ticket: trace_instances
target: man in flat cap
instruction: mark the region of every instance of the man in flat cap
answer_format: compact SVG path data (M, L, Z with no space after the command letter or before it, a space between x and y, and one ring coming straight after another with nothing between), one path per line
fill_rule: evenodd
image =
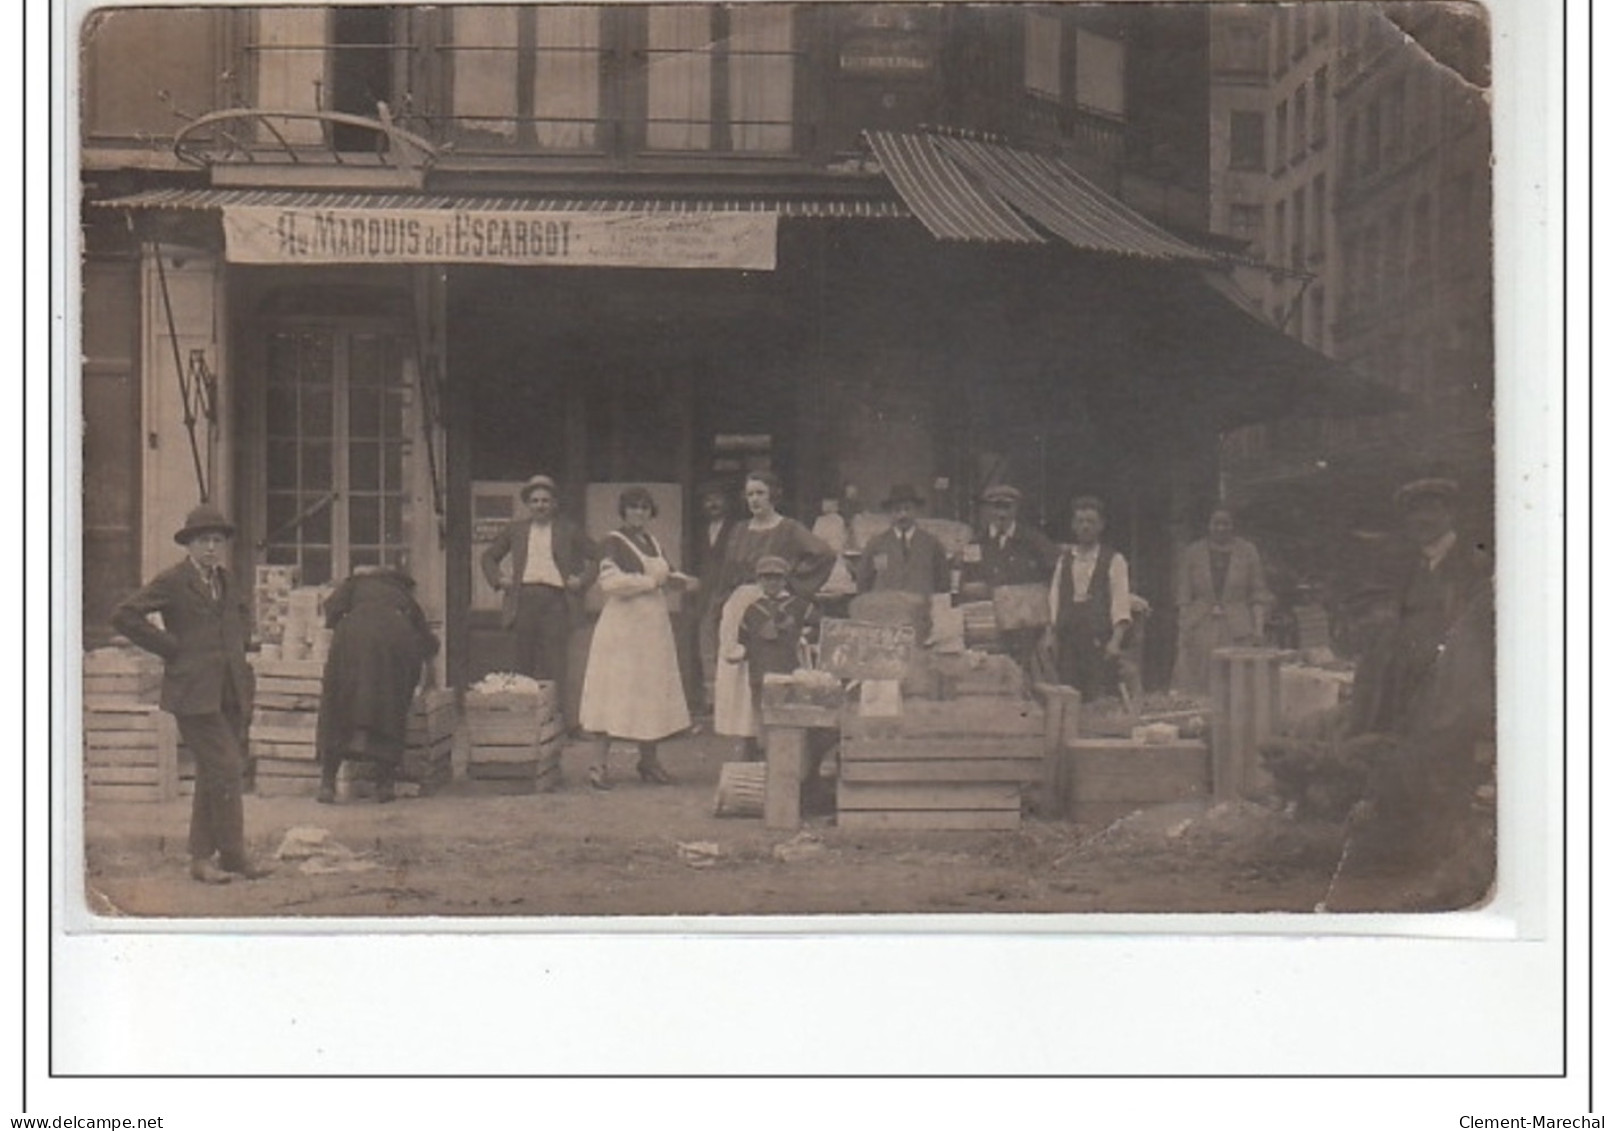
M1459 681L1474 685L1462 690L1452 680L1454 662L1475 663L1471 645L1489 637L1492 569L1488 558L1478 547L1460 540L1454 511L1459 486L1453 478L1436 475L1409 480L1393 497L1411 546L1391 596L1395 599L1394 620L1360 665L1353 692L1353 731L1408 735L1476 723L1482 715L1489 726L1491 710L1491 675L1489 662Z
M975 540L965 547L961 578L962 593L984 600L995 589L1013 586L1041 586L1042 607L1046 609L1048 587L1061 552L1041 531L1018 520L1022 493L1011 485L1001 484L988 487L981 496L987 520ZM1044 632L1045 625L1012 628L1001 632L1004 649L1030 675L1033 655Z
M883 507L892 517L892 526L869 540L858 561L856 580L859 593L896 590L929 597L949 590L949 567L946 550L937 538L917 525L917 515L924 502L916 489L908 484L899 484L893 488Z
M1355 812L1352 839L1353 870L1391 865L1406 875L1424 877L1410 893L1411 906L1462 907L1483 896L1495 859L1474 813L1478 787L1485 785L1490 766L1477 756L1494 738L1494 665L1491 564L1481 547L1460 537L1455 518L1456 480L1438 475L1414 479L1397 490L1394 500L1411 543L1404 570L1385 595L1394 604L1387 622L1361 659L1354 678L1350 730L1368 765L1367 807Z
M193 509L173 539L186 550L186 557L116 606L111 624L132 642L164 660L160 706L175 717L180 736L197 761L189 836L192 878L203 883L226 883L237 877L256 879L269 872L250 858L245 847L242 788L247 729L253 706L254 675L246 660L249 616L245 597L223 566L225 550L235 528L216 507L204 503ZM147 618L155 613L162 619L161 628Z
M514 633L517 671L536 679L556 681L563 703L571 703L566 691L568 640L572 626L583 618L583 594L598 573L596 549L580 527L557 512L557 485L548 475L534 475L523 484L519 494L527 513L510 521L484 550L480 563L485 577L494 590L502 592L503 626ZM501 576L500 565L507 556L512 560L509 581ZM569 728L577 720L567 717Z

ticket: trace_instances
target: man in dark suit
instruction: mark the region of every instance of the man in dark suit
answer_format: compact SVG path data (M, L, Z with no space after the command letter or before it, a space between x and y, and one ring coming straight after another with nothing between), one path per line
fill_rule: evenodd
M1458 534L1455 509L1458 485L1450 476L1430 475L1403 484L1394 498L1411 544L1398 578L1383 591L1394 604L1378 638L1362 656L1354 680L1350 731L1369 766L1366 796L1371 805L1355 813L1350 842L1356 870L1391 867L1425 878L1409 890L1408 904L1420 907L1463 906L1483 896L1495 863L1489 841L1489 820L1478 816L1477 799L1491 774L1488 752L1495 737L1492 566L1484 552Z
M553 680L563 689L566 685L567 647L571 626L582 621L583 595L597 573L598 565L594 546L578 525L557 513L555 480L539 474L525 482L519 494L528 514L510 521L485 549L480 565L491 587L502 592L502 626L515 632L516 670L539 680ZM507 556L512 560L509 580L501 576L500 565Z
M730 502L731 491L722 482L715 480L703 484L700 493L701 518L693 544L691 571L699 580L699 589L694 600L695 651L699 658L700 676L703 688L698 709L701 714L711 710L718 659L718 627L720 607L714 604L724 557L733 532L740 520L735 517Z
M863 549L857 565L856 581L859 592L898 590L928 597L949 591L949 568L946 551L938 539L917 525L916 518L923 501L915 488L906 483L893 488L883 507L892 517L892 526L871 539Z
M254 880L269 871L252 861L245 850L242 781L247 725L252 713L254 678L245 656L249 620L246 600L221 563L234 527L217 508L204 504L193 509L174 539L186 549L186 559L171 567L116 607L111 624L132 642L165 660L160 706L175 716L180 735L196 760L196 779L189 836L192 877L202 883L225 883L238 876ZM161 616L162 628L147 619L154 612Z

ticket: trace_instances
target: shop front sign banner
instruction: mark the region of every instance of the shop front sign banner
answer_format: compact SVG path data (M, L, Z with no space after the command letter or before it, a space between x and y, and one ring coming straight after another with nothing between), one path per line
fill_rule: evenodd
M764 212L620 212L227 206L222 210L228 262L279 265L477 263L504 265L773 270L776 262L777 213Z

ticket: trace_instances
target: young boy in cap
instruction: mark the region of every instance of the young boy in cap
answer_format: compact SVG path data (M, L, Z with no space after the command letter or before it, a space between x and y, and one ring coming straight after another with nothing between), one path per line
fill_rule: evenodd
M758 561L755 578L763 593L742 615L737 644L725 658L731 662L746 662L754 707L760 718L762 687L766 673L789 674L799 666L798 647L801 641L816 628L820 616L812 602L791 592L785 584L790 571L789 563L777 556L765 556ZM749 739L745 750L748 760L756 758L756 739Z
M245 594L238 591L223 564L224 551L235 528L218 509L205 503L193 509L174 538L188 556L116 606L111 624L132 642L165 660L160 706L175 716L180 735L196 760L196 779L189 836L192 878L202 883L225 883L238 876L253 880L269 873L247 856L243 825L242 781L247 724L252 712L254 678L245 656L249 622ZM147 619L154 612L162 617L161 629Z

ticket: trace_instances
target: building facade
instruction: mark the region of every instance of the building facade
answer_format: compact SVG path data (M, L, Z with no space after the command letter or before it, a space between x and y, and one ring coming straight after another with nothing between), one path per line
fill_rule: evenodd
M81 28L85 642L98 640L110 605L173 554L168 534L200 496L222 503L240 525L237 568L293 564L314 585L366 564L407 560L445 637L453 683L508 664L492 598L474 565L479 546L511 509L514 484L539 471L560 479L564 506L598 531L612 525L617 487L648 482L660 493L664 541L678 548L691 527L695 484L762 466L780 472L799 516L831 496L856 509L903 481L924 486L932 515L969 521L981 487L1011 480L1028 493L1030 517L1063 537L1062 511L1074 494L1101 493L1146 591L1165 595L1185 516L1214 492L1218 432L1292 409L1331 372L1217 295L1201 278L1224 267L1202 239L1207 221L1207 15L1192 6L670 5L100 9Z
M1294 549L1296 567L1321 582L1343 547L1372 540L1393 522L1389 500L1397 481L1436 468L1462 479L1472 528L1489 532L1492 522L1493 304L1487 25L1478 5L1316 3L1278 6L1233 5L1213 11L1211 224L1272 269L1244 273L1249 301L1280 330L1405 394L1403 411L1346 419L1293 420L1235 430L1223 438L1223 465L1228 494ZM1333 537L1306 541L1294 533L1329 515Z

